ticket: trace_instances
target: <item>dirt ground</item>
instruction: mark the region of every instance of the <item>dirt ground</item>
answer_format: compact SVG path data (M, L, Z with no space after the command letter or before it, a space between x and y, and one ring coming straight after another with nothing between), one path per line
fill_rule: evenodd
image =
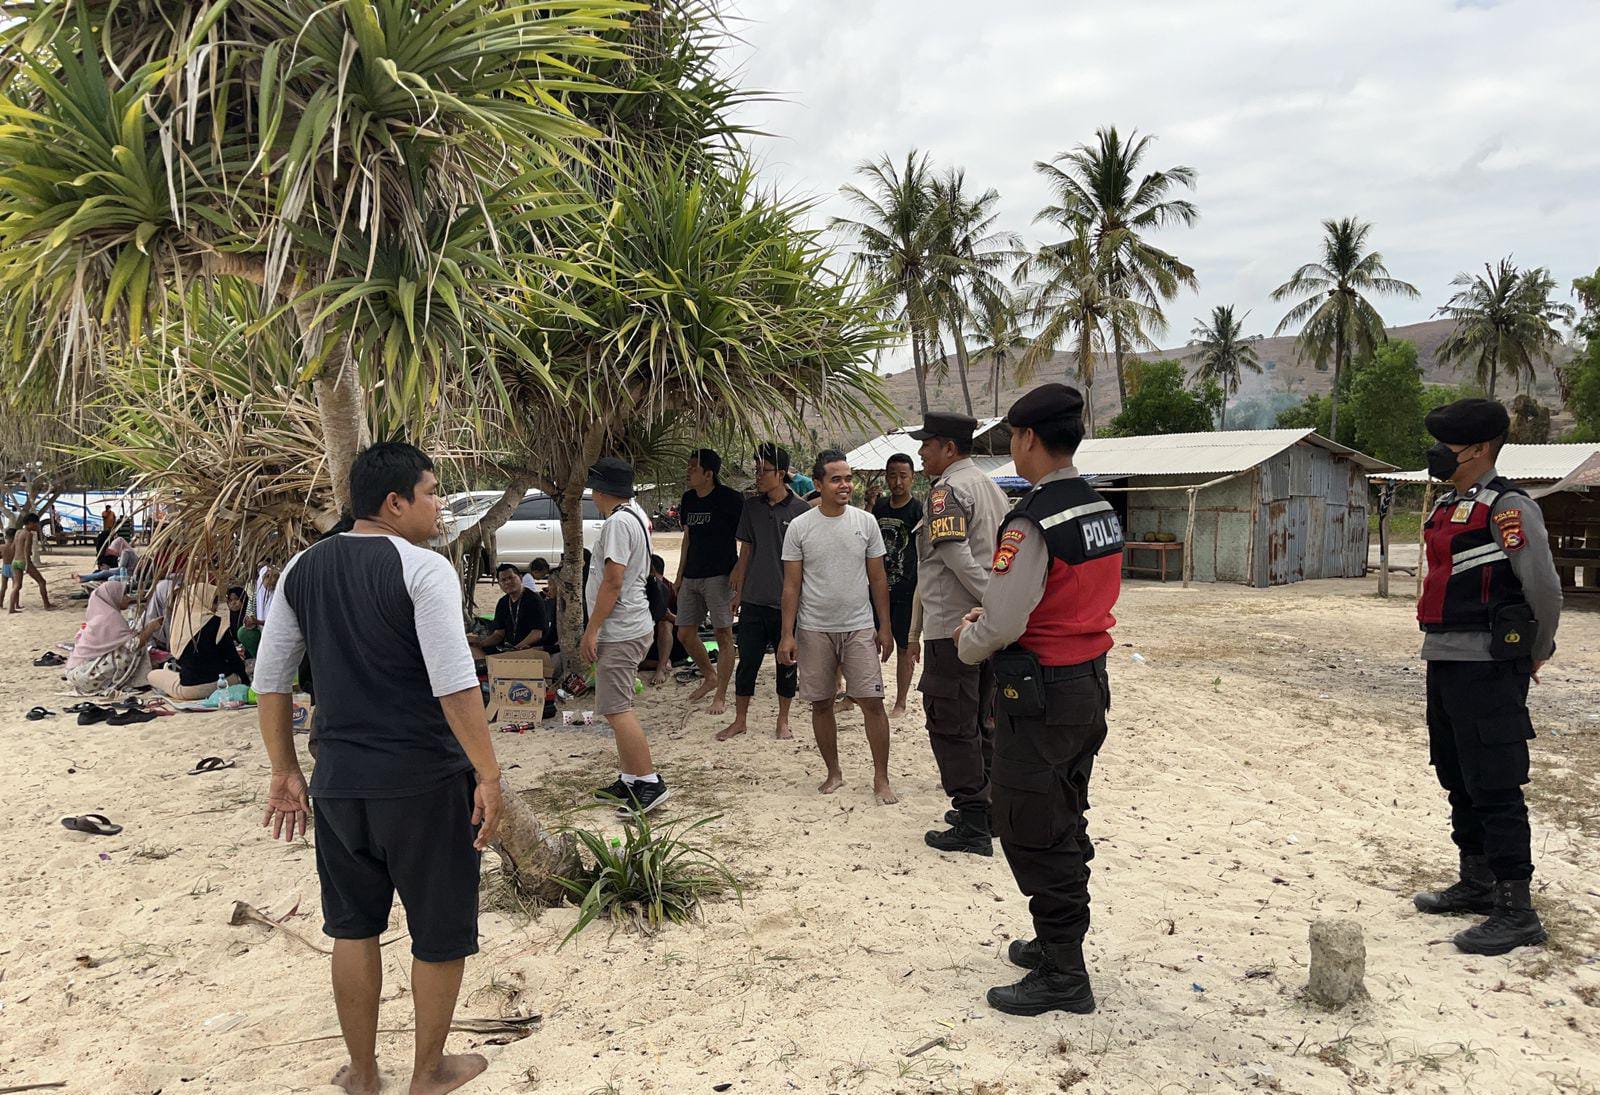
M1091 1017L1008 1018L984 1006L983 990L1018 976L1003 960L1006 942L1030 929L1004 860L937 855L921 839L945 809L917 703L895 727L891 769L901 804L874 806L859 715L840 719L846 789L825 798L804 712L792 743L772 740L771 667L763 672L752 733L723 745L711 740L725 720L687 707L688 684L648 691L641 705L663 772L678 793L668 818L722 815L701 833L746 882L743 900L707 907L704 922L648 936L595 924L561 948L577 912L566 907L527 917L500 903L490 855L480 954L469 962L460 1015L539 1014L532 1037L484 1049L492 1064L470 1093L812 1092L1124 1095L1131 1092L1600 1092L1600 614L1570 614L1532 703L1538 733L1532 786L1537 895L1553 944L1492 960L1456 954L1447 937L1465 923L1414 913L1409 893L1453 868L1443 798L1427 766L1418 639L1407 598L1376 599L1374 581L1340 580L1267 590L1130 583L1118 611L1110 736L1094 776L1095 920L1087 948L1101 1006ZM26 613L0 620L0 727L8 776L0 819L8 850L0 878L0 1087L63 1080L69 1093L321 1093L342 1059L324 955L276 930L228 923L235 901L246 901L321 944L313 847L273 845L259 826L267 769L251 713L181 715L126 729L22 718L30 706L69 704L55 675L28 663L74 632L82 604L47 615L29 588ZM615 770L611 743L600 729L553 729L496 738L510 780L552 820L615 829L610 818L573 809ZM1366 932L1370 1002L1333 1014L1302 1003L1309 923L1319 917L1355 917ZM397 906L387 956L382 1061L390 1091L403 1091L410 1067L409 957ZM127 827L112 839L66 832L59 817L101 811ZM238 768L198 777L184 773L210 753L237 759ZM51 554L47 574L62 597L77 559ZM452 1049L479 1046L482 1037L455 1034Z

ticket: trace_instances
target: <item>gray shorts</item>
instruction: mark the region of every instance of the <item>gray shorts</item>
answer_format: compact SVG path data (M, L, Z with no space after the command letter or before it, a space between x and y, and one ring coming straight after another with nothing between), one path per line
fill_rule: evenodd
M882 671L873 629L869 628L846 632L820 632L796 628L799 698L809 702L820 702L834 699L839 670L843 670L846 695L853 699L882 699L884 695Z
M637 677L639 663L643 660L654 639L653 631L637 638L610 642L601 641L597 645L597 660L594 667L595 681L596 712L603 717L632 710L634 706L634 682Z
M696 579L685 578L679 591L676 616L677 626L699 628L708 618L713 629L731 628L733 624L732 593L728 575Z

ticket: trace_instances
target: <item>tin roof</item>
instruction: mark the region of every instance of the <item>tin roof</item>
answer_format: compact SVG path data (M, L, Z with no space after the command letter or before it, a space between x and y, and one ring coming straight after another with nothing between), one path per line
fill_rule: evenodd
M852 471L883 471L886 467L888 458L897 453L902 453L911 459L914 471L921 473L922 467L919 452L921 442L908 436L909 431L915 427L903 427L867 441L848 452L847 457ZM978 418L974 439L982 436L1004 421L1003 417Z
M1552 483L1566 479L1588 460L1600 452L1600 443L1525 444L1506 444L1496 460L1496 469L1504 476L1515 481L1534 483ZM1372 475L1375 480L1404 483L1419 483L1427 481L1429 473L1425 469Z
M1101 438L1086 439L1077 451L1074 464L1085 477L1107 478L1129 476L1221 476L1248 470L1303 442L1348 458L1370 472L1393 470L1392 466L1326 439L1309 429L1269 429ZM1000 473L1015 474L1014 467L1008 464Z

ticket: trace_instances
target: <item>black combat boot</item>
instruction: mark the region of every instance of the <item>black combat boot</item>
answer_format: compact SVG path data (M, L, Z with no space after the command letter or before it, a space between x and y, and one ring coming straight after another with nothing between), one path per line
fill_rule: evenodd
M953 826L959 823L961 815L959 810L953 808L946 811L944 815L944 820L947 826Z
M1014 940L1009 945L1007 955L1011 963L1021 968L1030 970L1039 968L1042 963L1042 945L1035 939L1029 940Z
M993 855L993 844L987 812L979 811L963 811L950 829L942 831L928 831L925 835L925 843L938 850L949 852L963 852L987 857Z
M1088 974L1084 963L1081 942L1067 944L1032 944L1039 948L1040 967L1031 970L1016 984L991 988L986 997L990 1006L1007 1014L1033 1016L1050 1011L1065 1011L1081 1014L1093 1013L1095 1004Z
M1423 892L1415 895L1412 902L1419 911L1435 914L1467 913L1490 914L1494 908L1494 876L1484 855L1471 856L1463 854L1460 858L1460 877L1458 881L1442 891Z
M1494 908L1487 920L1455 935L1453 940L1458 949L1468 953L1491 956L1504 954L1518 947L1544 944L1548 936L1532 906L1529 880L1515 881L1497 881L1494 885Z

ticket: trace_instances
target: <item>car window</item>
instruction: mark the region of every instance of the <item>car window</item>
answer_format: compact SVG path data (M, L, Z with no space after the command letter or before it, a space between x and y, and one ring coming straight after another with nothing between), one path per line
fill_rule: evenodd
M582 520L587 521L597 521L603 519L595 502L590 498L584 498L581 504Z
M557 516L556 507L553 500L546 496L525 499L513 513L511 520L523 521L538 520L555 520Z

